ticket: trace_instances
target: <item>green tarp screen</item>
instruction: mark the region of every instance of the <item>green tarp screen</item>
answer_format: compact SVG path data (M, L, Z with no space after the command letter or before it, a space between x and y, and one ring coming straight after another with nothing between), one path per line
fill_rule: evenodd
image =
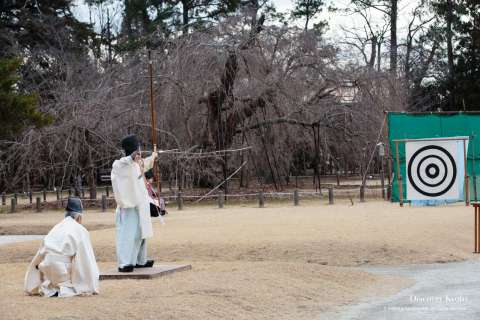
M480 161L478 161L480 150L480 113L449 113L445 114L441 113L415 114L390 112L387 116L388 118L388 136L392 158L393 177L392 184L392 202L398 202L399 200L395 144L392 140L401 139L440 138L458 136L469 136L470 140L468 148L467 161L467 173L469 177L470 185L470 200L475 201L476 197L480 198L480 187L479 182L476 176L480 174ZM402 176L403 195L403 199L406 199L405 142L399 142L399 150L400 168ZM476 181L477 195L475 195L474 181ZM475 168L472 167L475 162Z

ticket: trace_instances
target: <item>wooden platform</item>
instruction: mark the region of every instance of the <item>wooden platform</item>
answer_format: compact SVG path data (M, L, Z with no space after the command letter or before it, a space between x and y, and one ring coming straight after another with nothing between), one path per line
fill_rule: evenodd
M134 269L134 271L129 273L125 273L119 272L116 268L107 270L101 272L100 276L100 280L104 280L113 279L117 280L128 279L152 279L158 277L164 276L176 272L189 270L192 268L191 265L156 265L151 268L144 268Z

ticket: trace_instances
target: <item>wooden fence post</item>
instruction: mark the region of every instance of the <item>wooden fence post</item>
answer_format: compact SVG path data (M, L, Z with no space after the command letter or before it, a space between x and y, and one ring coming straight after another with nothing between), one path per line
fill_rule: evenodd
M360 188L360 202L365 202L365 186L362 185Z
M43 189L43 201L46 202L47 200L47 193L46 189Z
M107 208L107 197L106 195L102 195L101 206L102 204L102 212L106 212Z
M400 161L399 156L399 152L398 141L395 141L396 162L397 166L397 174L396 172L397 178L397 185L399 197L399 203L400 207L403 207L403 179L401 173Z
M109 185L107 185L106 188L106 196L109 197Z
M57 188L56 191L57 202L59 199L60 201L61 194L60 196L61 190Z
M360 202L365 202L365 187L362 185L360 188Z
M31 190L29 192L29 203L32 204L33 202L33 194Z
M264 195L263 191L260 191L258 194L259 207L262 208L264 207Z
M41 204L41 199L40 197L36 197L36 212L40 212L42 211Z
M294 206L298 206L299 204L299 193L297 189L295 189L293 194Z
M225 198L225 194L222 192L220 192L218 196L218 207L220 208L224 208Z
M10 213L15 213L16 211L16 205L17 203L15 198L12 198L11 201L11 206Z
M177 200L178 210L183 210L183 201L182 194L183 193L179 192L177 194Z
M333 205L334 204L334 200L333 187L329 187L328 192L329 205Z
M90 199L95 200L97 199L97 190L95 185L92 185L89 189L89 191Z

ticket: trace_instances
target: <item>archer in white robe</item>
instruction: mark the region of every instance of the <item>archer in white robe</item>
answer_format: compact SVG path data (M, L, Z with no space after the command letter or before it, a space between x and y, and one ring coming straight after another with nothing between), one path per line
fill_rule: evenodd
M99 273L89 235L88 231L79 223L70 217L66 217L61 222L54 226L44 239L42 245L33 259L28 268L25 278L24 291L30 295L40 295L49 297L58 295L60 297L68 297L78 295L90 295L99 293Z
M138 164L133 160L131 156L127 156L113 162L111 176L112 187L117 205L116 214L116 246L118 267L124 267L128 265L144 265L147 261L146 243L145 239L152 237L153 233L148 193L145 185L143 173ZM146 171L153 167L154 159L154 155L143 159L144 169Z

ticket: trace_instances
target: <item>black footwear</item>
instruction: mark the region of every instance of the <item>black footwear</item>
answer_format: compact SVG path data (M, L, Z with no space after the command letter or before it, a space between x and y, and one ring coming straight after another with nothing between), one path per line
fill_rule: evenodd
M154 260L147 260L147 262L143 265L138 265L138 264L134 267L137 268L149 268L153 267L154 264Z
M132 265L127 265L123 267L119 267L118 270L120 272L133 272L134 270L134 266Z

